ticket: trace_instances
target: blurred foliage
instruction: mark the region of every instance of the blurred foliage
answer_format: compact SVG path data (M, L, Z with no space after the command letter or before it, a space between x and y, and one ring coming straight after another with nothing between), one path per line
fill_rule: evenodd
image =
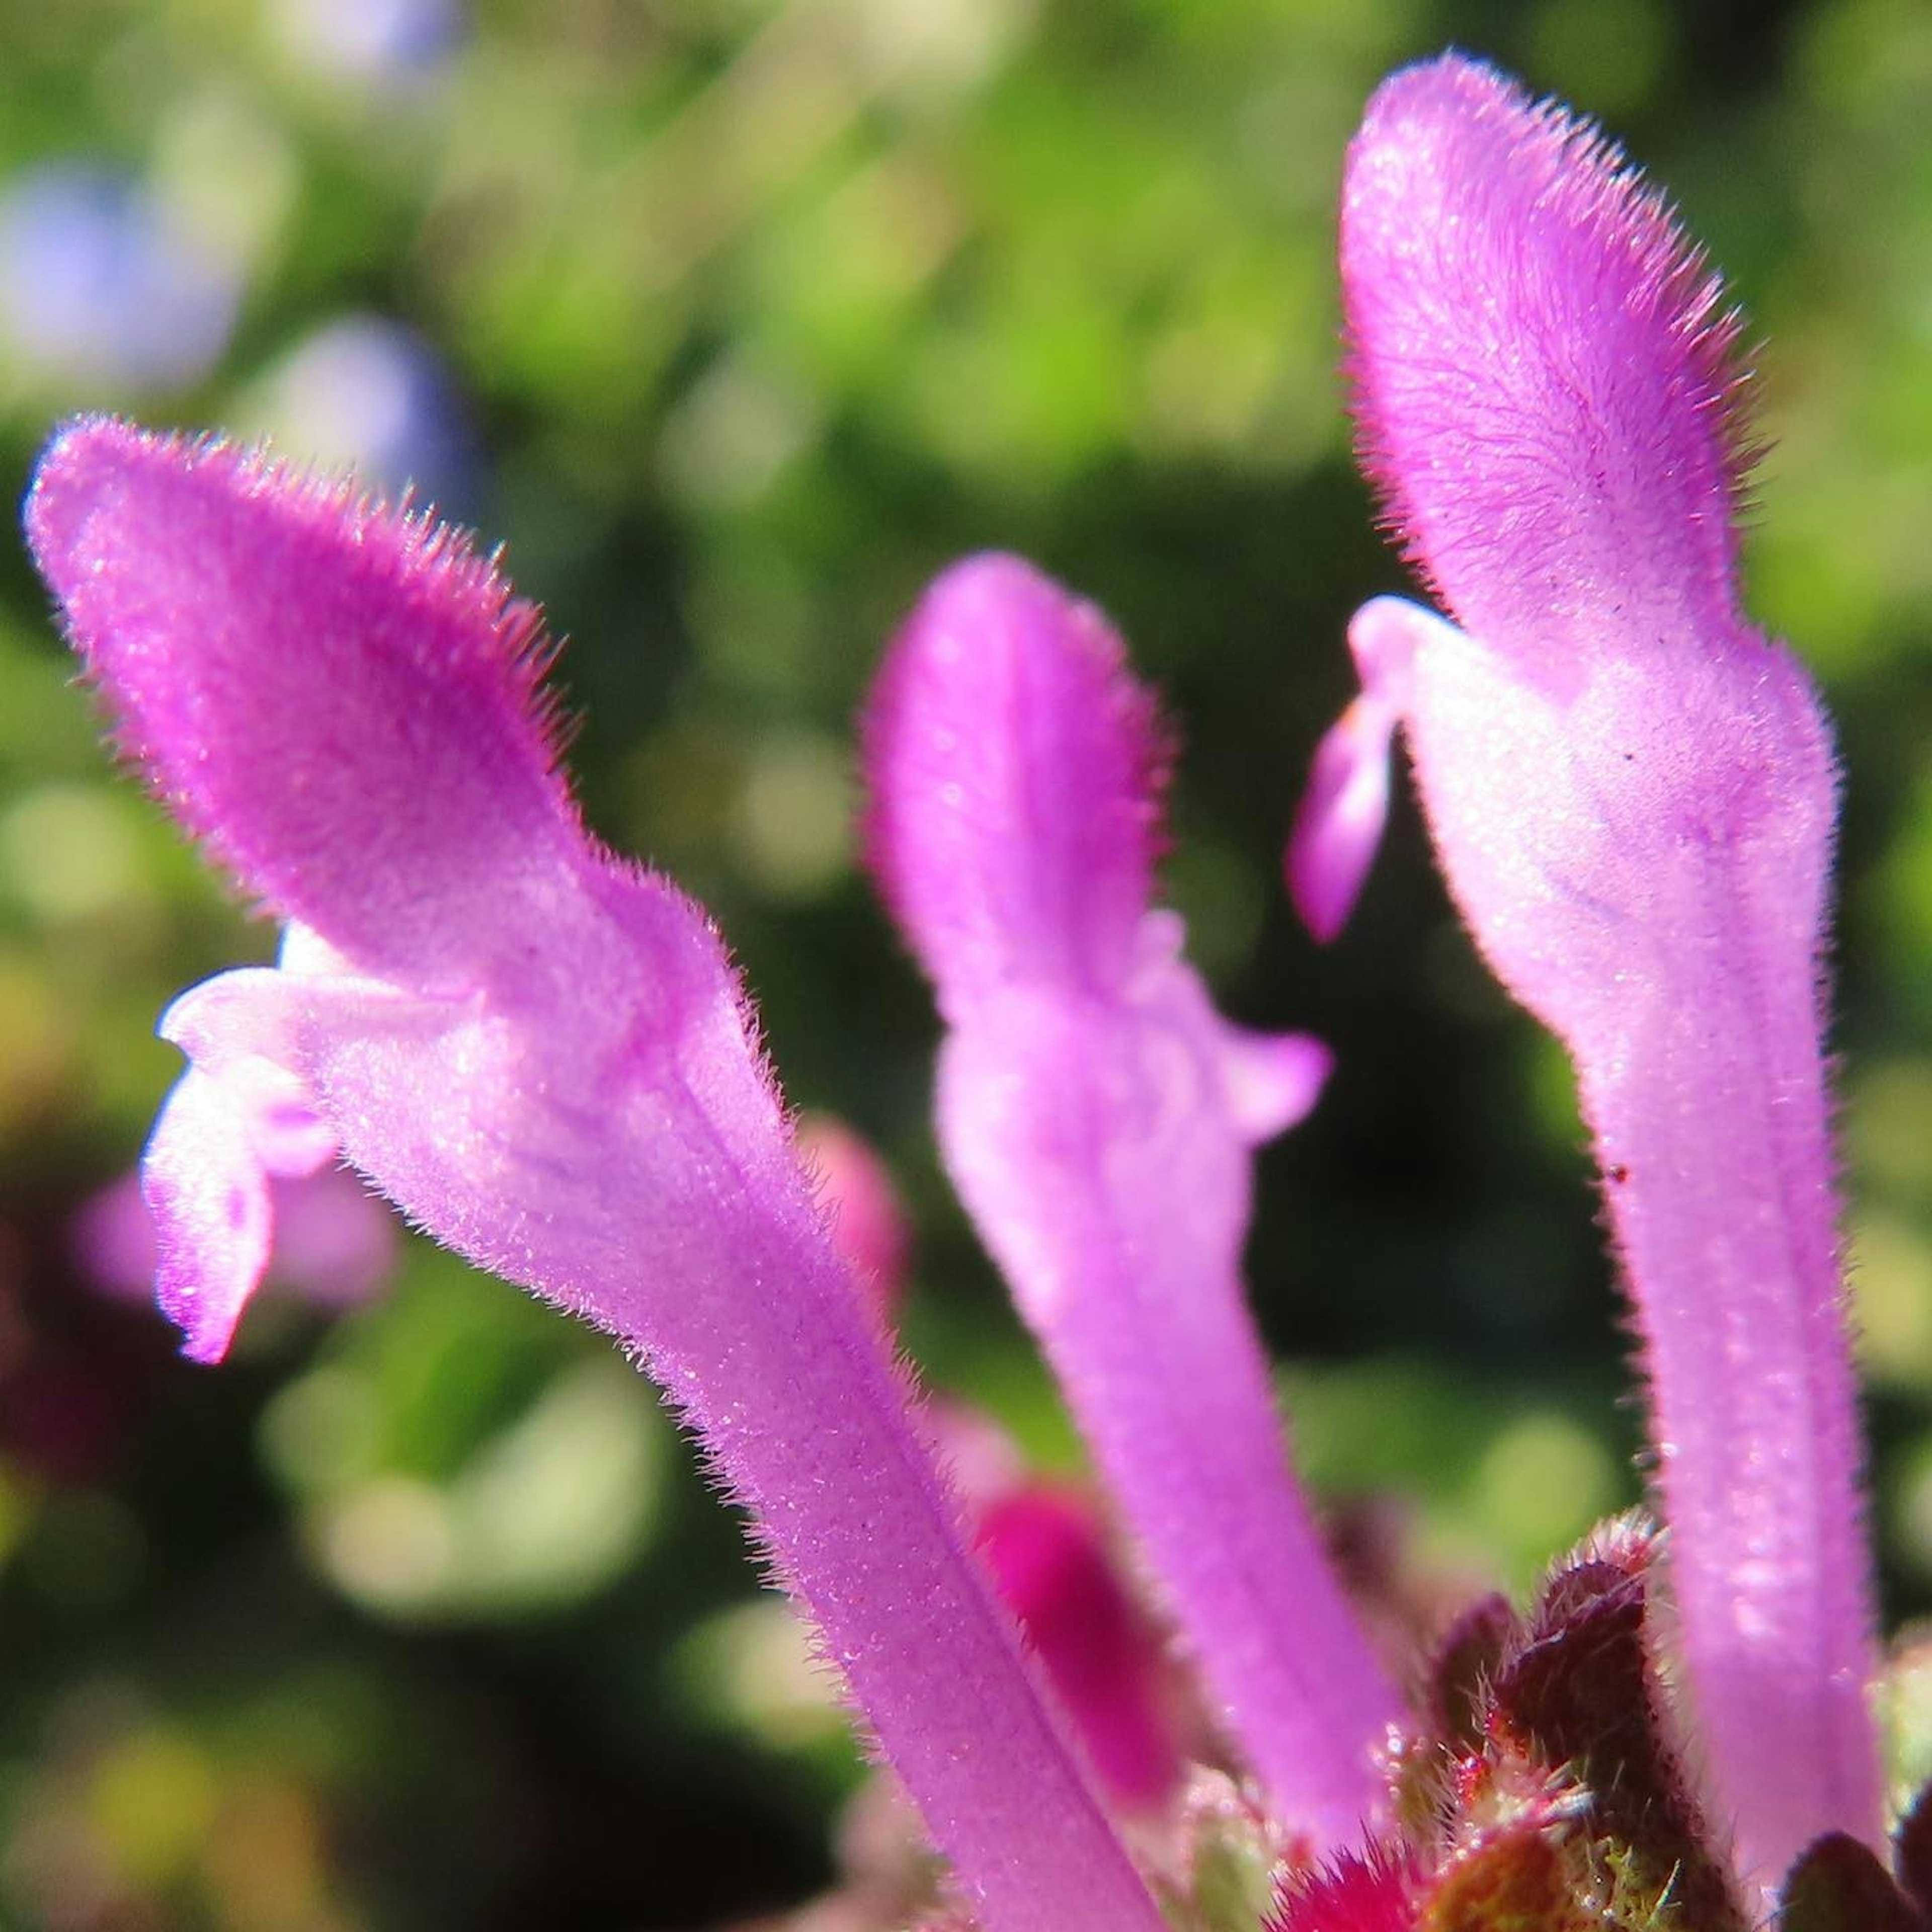
M927 576L967 548L1019 548L1108 607L1184 729L1167 886L1225 1002L1244 1020L1321 1030L1342 1069L1316 1120L1264 1158L1252 1282L1288 1378L1303 1457L1327 1495L1400 1491L1436 1558L1520 1584L1589 1520L1636 1495L1625 1364L1564 1068L1490 983L1448 910L1410 814L1348 938L1320 956L1294 929L1276 886L1279 843L1313 738L1345 694L1346 614L1401 578L1352 470L1336 377L1332 207L1347 134L1382 72L1454 41L1603 116L1672 191L1752 313L1769 440L1750 560L1755 609L1820 667L1840 721L1846 776L1838 1030L1886 1590L1895 1620L1932 1609L1932 12L1900 0L0 0L0 464L18 486L55 417L110 406L160 424L272 433L287 453L406 482L486 532L565 632L580 792L604 835L674 869L718 915L757 992L790 1099L845 1116L884 1149L920 1227L908 1336L937 1384L992 1409L1044 1462L1071 1460L1070 1436L938 1172L926 1120L932 1015L854 866L849 731L881 643ZM671 1431L597 1340L414 1245L387 1294L348 1313L272 1300L219 1374L182 1366L150 1312L90 1289L74 1215L130 1162L174 1064L150 1028L173 991L269 944L103 758L24 560L0 568L0 1924L120 1932L691 1926L782 1904L818 1883L854 1760Z

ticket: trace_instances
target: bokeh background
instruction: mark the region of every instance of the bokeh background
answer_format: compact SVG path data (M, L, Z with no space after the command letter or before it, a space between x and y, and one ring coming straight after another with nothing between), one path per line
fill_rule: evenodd
M1384 70L1455 42L1604 118L1676 196L1752 314L1770 454L1749 554L1754 608L1810 654L1839 716L1847 775L1838 1036L1888 1615L1932 1609L1932 42L1916 0L0 0L0 474L16 492L52 422L81 407L239 432L426 496L486 532L564 632L581 795L608 838L671 868L716 910L754 986L790 1100L844 1118L880 1150L917 1230L905 1333L934 1382L997 1414L1045 1468L1072 1468L1078 1451L937 1168L926 1117L934 1016L854 864L850 724L884 638L932 572L968 548L1021 549L1110 608L1183 734L1166 888L1224 1004L1250 1022L1319 1030L1341 1069L1316 1118L1264 1157L1251 1274L1312 1477L1330 1497L1390 1495L1429 1560L1520 1584L1592 1519L1637 1496L1626 1362L1564 1068L1489 982L1453 920L1406 806L1354 929L1324 956L1296 930L1278 890L1279 847L1311 746L1348 691L1342 628L1355 602L1402 583L1352 466L1337 380L1332 206L1348 132ZM277 1932L704 1927L784 1905L822 1886L854 1758L674 1433L604 1343L331 1197L292 1208L283 1276L219 1372L188 1368L140 1294L142 1234L122 1184L176 1064L151 1027L172 992L271 945L104 758L24 559L9 548L0 585L0 1925Z

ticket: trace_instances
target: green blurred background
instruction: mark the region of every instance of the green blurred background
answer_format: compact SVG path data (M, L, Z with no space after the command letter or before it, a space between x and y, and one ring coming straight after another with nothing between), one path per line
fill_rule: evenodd
M1889 1616L1932 1610L1932 19L1923 0L0 0L0 469L16 490L52 421L80 407L242 432L426 493L495 542L563 633L581 794L604 836L672 869L716 911L755 988L790 1100L844 1116L884 1152L919 1229L907 1335L935 1382L993 1411L1047 1466L1077 1452L937 1169L926 1118L934 1017L853 862L850 723L884 638L932 572L968 548L1019 548L1111 610L1183 731L1167 890L1224 1004L1246 1021L1320 1030L1341 1069L1316 1120L1264 1157L1252 1276L1312 1475L1328 1496L1399 1492L1430 1560L1520 1584L1594 1517L1635 1498L1628 1376L1564 1068L1489 982L1452 920L1406 806L1354 930L1324 956L1295 929L1278 890L1278 848L1315 736L1347 694L1342 626L1361 598L1402 584L1352 466L1337 384L1332 212L1344 142L1381 74L1454 42L1602 117L1677 197L1752 315L1769 439L1750 560L1755 610L1809 652L1838 713L1847 772L1838 1036ZM269 1931L705 1926L802 1898L829 1875L829 1822L856 1768L676 1438L602 1342L416 1245L388 1285L346 1312L270 1298L218 1372L183 1366L152 1310L105 1289L82 1206L127 1171L176 1064L151 1027L173 991L269 945L103 757L23 558L0 582L0 1927Z

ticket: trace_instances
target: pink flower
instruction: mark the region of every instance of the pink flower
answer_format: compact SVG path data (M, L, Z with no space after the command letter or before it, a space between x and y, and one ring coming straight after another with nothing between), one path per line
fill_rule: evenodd
M587 834L556 767L538 616L451 532L385 513L219 443L188 444L93 420L66 430L42 460L28 507L29 539L84 664L148 782L238 882L288 923L279 966L225 973L175 1002L164 1028L190 1058L148 1150L146 1180L160 1232L161 1294L200 1359L218 1358L267 1255L271 1178L340 1153L420 1225L464 1256L608 1330L647 1365L742 1508L989 1928L1154 1930L1158 1915L1024 1664L1013 1628L970 1554L878 1323L832 1248L757 1045L750 1010L709 921L666 880L616 859Z
M1822 949L1838 789L1828 728L1811 682L1790 652L1750 626L1738 602L1736 518L1750 452L1734 350L1737 320L1666 208L1592 130L1482 66L1452 56L1396 74L1376 96L1348 157L1341 254L1360 448L1392 527L1456 622L1390 598L1365 606L1350 632L1364 694L1325 742L1289 853L1290 882L1310 925L1327 938L1346 916L1381 828L1390 732L1402 729L1440 861L1463 916L1497 975L1570 1048L1604 1177L1606 1207L1639 1329L1684 1669L1715 1816L1733 1824L1742 1869L1768 1889L1811 1840L1832 1829L1881 1843L1881 1786L1870 1708L1875 1662L1825 1061Z
M1122 1581L1094 1500L1076 1486L1034 1478L979 1500L975 1513L976 1544L1028 1636L1114 1802L1125 1810L1154 1815L1173 1794L1181 1768L1176 1719L1168 1708L1162 1657L1150 1622Z
M1056 1370L1105 1478L1232 1732L1288 1826L1327 1844L1349 1841L1382 1809L1386 1778L1375 1757L1400 1708L1337 1584L1286 1460L1263 1353L1243 1303L1238 1262L1250 1211L1251 1150L1306 1114L1328 1070L1326 1050L1304 1036L1261 1036L1220 1019L1182 955L1180 922L1150 904L1166 748L1151 705L1102 616L1016 559L988 556L956 566L932 586L893 645L877 684L865 730L871 865L902 928L933 980L950 1030L939 1072L938 1129L949 1170Z
M912 1231L890 1172L877 1151L851 1127L830 1114L807 1113L797 1123L796 1138L800 1154L818 1177L819 1197L830 1218L830 1235L836 1249L856 1279L868 1287L883 1318L891 1323L908 1289L912 1250Z

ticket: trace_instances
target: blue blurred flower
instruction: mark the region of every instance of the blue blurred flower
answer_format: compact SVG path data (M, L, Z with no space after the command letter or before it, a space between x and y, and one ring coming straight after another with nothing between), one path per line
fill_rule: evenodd
M406 88L431 78L445 66L464 37L467 23L463 0L279 0L278 11L286 44L305 62L343 77L380 86Z
M472 510L478 460L476 440L460 392L445 363L421 337L400 323L374 314L352 314L326 324L298 343L268 374L256 404L261 424L285 454L331 468L354 469L359 478L393 497L410 487L417 498L460 517Z
M0 345L38 374L67 381L149 391L184 388L205 376L226 350L236 317L242 283L239 262L200 234L140 176L100 163L65 161L44 164L17 174L0 194Z

